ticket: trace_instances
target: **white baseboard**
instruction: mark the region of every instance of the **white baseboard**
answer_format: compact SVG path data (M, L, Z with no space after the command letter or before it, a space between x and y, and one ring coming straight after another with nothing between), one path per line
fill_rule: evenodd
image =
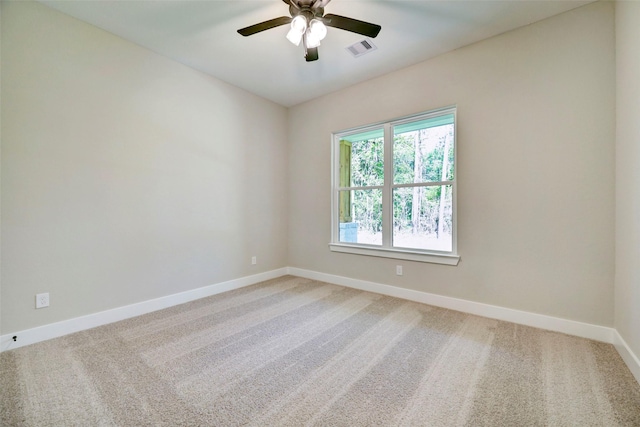
M563 333L613 344L615 329L586 323L492 305L392 286L366 281L291 267L287 271L293 275L353 288L400 298L481 316Z
M179 293L137 303L67 320L30 329L7 334L0 337L0 352L6 350L13 349L73 333L137 316L177 305L198 299L255 284L267 280L279 277L287 274L287 267L223 282ZM13 336L17 336L17 341L13 341Z
M640 383L640 360L633 352L622 337L616 330L614 334L614 345L616 349L634 376L636 380Z
M418 302L481 316L568 334L613 344L635 377L640 384L640 361L615 329L601 326L517 310L466 300L397 287L292 267L286 267L167 296L42 326L0 336L0 352L21 347L54 338L141 315L198 299L247 286L288 274ZM17 342L12 340L13 336L18 336Z
M544 315L476 302L376 283L292 267L287 268L288 274L362 290L400 298L481 316L563 333L570 335L591 339L614 345L636 380L640 383L640 359L633 352L616 329L612 328Z

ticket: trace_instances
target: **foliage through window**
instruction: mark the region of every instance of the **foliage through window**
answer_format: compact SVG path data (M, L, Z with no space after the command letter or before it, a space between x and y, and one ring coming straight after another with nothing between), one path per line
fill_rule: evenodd
M341 132L334 135L334 219L334 243L409 252L455 254L455 108L446 109L355 130Z

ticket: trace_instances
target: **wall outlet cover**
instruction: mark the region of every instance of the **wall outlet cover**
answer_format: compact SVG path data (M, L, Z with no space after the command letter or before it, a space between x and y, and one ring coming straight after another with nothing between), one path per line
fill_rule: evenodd
M36 294L36 308L44 308L49 306L50 305L49 298L49 293L39 293L41 294Z

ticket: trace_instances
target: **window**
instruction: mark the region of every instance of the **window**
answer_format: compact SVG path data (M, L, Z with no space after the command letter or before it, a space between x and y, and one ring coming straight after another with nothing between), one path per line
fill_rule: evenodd
M455 138L456 108L448 108L388 122L336 133L333 137L333 191L332 216L333 234L330 248L334 251L457 265L455 204L456 198L455 165L456 142Z

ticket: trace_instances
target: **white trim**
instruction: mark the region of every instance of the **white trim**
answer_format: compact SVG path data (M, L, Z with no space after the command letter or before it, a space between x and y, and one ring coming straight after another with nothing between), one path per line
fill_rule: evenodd
M62 321L34 328L7 334L0 337L0 351L9 350L96 327L148 313L224 292L240 288L282 276L287 274L287 267L244 277L150 300ZM17 341L13 341L12 336L18 336Z
M453 170L454 174L453 177L454 179L452 185L452 222L451 226L452 240L452 254L458 254L457 238L458 238L457 226L458 222L457 201L458 194L457 185L460 168L459 169L458 156L458 131L457 127L458 121L458 111L457 106L452 107L454 118L454 138L453 142L454 146L454 161Z
M381 223L382 245L383 248L391 248L393 240L393 187L392 187L394 175L394 156L393 152L394 144L391 122L384 124L383 166L383 184L381 205L382 213L382 225ZM339 239L331 243L340 243ZM335 165L339 168L339 164Z
M457 266L461 257L457 255L432 253L422 253L415 251L381 247L373 247L359 246L342 243L331 243L329 245L332 252L350 253L351 254L380 257L432 263L450 265Z
M614 330L614 340L613 344L620 355L639 384L640 382L640 360L633 352L622 337L617 330Z
M544 315L450 297L397 287L361 280L296 268L288 267L289 274L362 290L391 296L445 308L485 317L507 321L514 323L563 333L613 344L615 329L607 327Z
M13 349L137 316L209 296L240 288L289 274L418 302L472 314L563 333L613 344L636 379L640 384L640 360L631 350L625 341L615 329L581 322L470 301L413 290L292 267L286 267L188 291L67 320L30 329L7 334L0 337L0 351ZM18 341L12 342L12 336L18 336Z

